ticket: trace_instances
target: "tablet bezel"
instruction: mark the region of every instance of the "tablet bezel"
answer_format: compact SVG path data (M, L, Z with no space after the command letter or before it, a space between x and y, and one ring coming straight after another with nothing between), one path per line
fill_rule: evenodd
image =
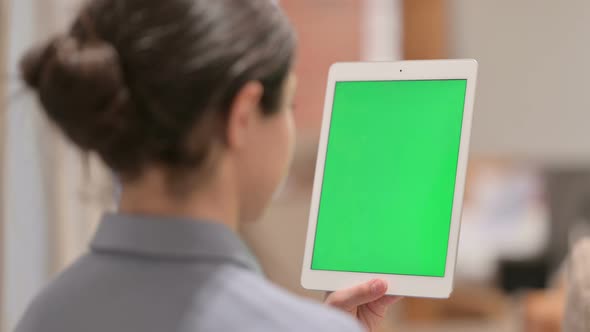
M301 278L301 284L305 289L332 291L343 289L377 278L386 280L389 285L387 294L416 297L447 298L452 294L460 228L460 224L472 122L478 63L474 60L427 60L417 61L337 63L331 66L329 73L315 173ZM344 272L336 271L312 270L311 265L315 238L319 204L321 192L331 117L336 83L344 81L392 81L415 80L449 80L451 79L463 79L467 81L458 163L448 246L448 251L444 277L432 277L371 273Z

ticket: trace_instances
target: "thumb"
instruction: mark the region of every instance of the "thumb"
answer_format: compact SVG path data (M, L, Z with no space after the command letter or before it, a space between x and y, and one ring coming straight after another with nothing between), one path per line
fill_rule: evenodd
M344 310L349 311L359 306L376 300L382 297L387 292L387 284L384 280L376 279L366 283L347 289L334 292L327 296L325 303Z

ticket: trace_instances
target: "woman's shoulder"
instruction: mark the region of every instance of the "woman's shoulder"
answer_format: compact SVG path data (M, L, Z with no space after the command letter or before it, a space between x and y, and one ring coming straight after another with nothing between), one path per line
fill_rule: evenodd
M157 261L128 260L119 262L104 262L102 257L92 255L83 257L63 272L38 295L22 318L16 331L20 332L39 331L79 331L82 323L85 331L160 331L164 330L180 332L189 331L332 331L357 332L361 331L360 325L349 316L326 306L297 296L273 284L257 272L229 264L220 265L210 264L200 264L194 268L191 264L179 263L161 264ZM125 268L118 269L114 265Z
M224 284L215 296L217 301L207 301L205 318L209 320L221 313L229 314L227 318L217 320L216 330L222 331L231 330L276 331L334 331L357 332L362 330L358 323L346 314L314 301L293 294L284 289L277 286L258 274L243 271L239 276L234 275L233 280ZM203 327L203 314L200 322L184 322L191 326ZM194 303L202 303L198 311L203 312L203 299L201 298ZM196 320L199 315L188 315Z

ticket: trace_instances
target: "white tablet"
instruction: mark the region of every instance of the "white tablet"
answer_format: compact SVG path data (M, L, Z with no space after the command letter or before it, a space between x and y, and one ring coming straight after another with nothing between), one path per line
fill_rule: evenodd
M473 60L438 60L376 63L339 63L332 66L329 75L313 191L301 281L304 288L330 291L347 288L377 278L385 279L389 285L388 294L421 297L448 298L452 291L459 233L478 63Z

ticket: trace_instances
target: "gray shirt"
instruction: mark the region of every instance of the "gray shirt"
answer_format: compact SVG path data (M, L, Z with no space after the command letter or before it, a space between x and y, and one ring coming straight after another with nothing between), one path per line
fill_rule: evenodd
M16 328L16 332L135 332L256 331L361 331L360 325L345 314L316 303L292 295L265 280L256 261L243 243L231 230L220 224L113 214L104 217L92 242L90 251L56 278L33 302Z

